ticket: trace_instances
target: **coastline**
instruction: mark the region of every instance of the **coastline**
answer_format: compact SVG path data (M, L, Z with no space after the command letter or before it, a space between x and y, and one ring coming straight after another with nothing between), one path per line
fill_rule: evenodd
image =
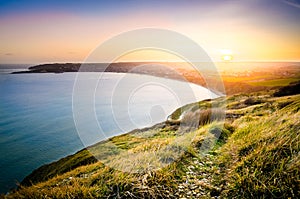
M96 154L92 152L100 146L113 143L112 140L118 139L124 137L134 137L138 134L141 135L145 133L159 130L164 129L168 129L173 131L177 131L186 125L181 126L181 120L184 118L179 116L185 113L192 109L206 109L212 106L211 103L216 103L223 104L224 100L224 96L220 96L213 99L206 99L188 104L182 106L177 108L169 115L165 121L155 124L149 127L140 128L134 129L128 132L110 137L106 139L86 147L72 154L57 160L48 164L45 164L39 167L32 171L32 173L27 176L21 181L20 186L29 186L38 182L47 180L55 176L71 170L73 170L79 167L91 164L96 163L100 161ZM74 157L79 158L76 156L80 156L80 160L79 164L75 164L70 167L66 168L60 168L60 166L65 164L66 162L73 161ZM219 118L215 118L210 121L217 121L223 118L223 115ZM185 128L182 132L188 132L190 127L188 125L186 130ZM55 171L62 170L54 174L53 176L52 169ZM112 152L105 155L114 155Z
M25 70L16 71L10 74L19 74L42 73L55 73L80 72L103 72L126 73L130 73L147 75L182 81L188 81L197 84L201 86L206 86L205 81L200 74L195 71L192 72L192 74L189 74L190 78L186 76L186 73L191 71L191 67L184 63L160 62L121 62L117 63L62 63L44 64L32 66Z
M264 196L280 195L291 196L298 196L297 183L298 176L292 175L299 170L295 157L280 152L286 148L282 143L282 139L295 144L291 150L297 153L299 140L295 129L299 128L299 123L296 119L299 115L300 94L290 95L288 90L294 90L300 83L282 89L269 92L236 95L226 97L227 104L225 123L209 120L198 127L196 131L186 131L182 134L178 133L179 123L165 122L143 129L137 129L121 135L110 138L57 161L39 168L25 180L18 190L12 192L7 196L25 196L29 194L36 196L46 195L64 197L66 187L75 187L67 192L75 197L80 193L82 198L89 198L91 193L95 197L114 196L118 194L125 197L133 196L138 197L146 197L150 194L157 194L161 196L174 198L183 197L221 197L230 198L243 193L247 196L253 195L258 196L263 192ZM194 137L178 160L171 156L159 160L167 166L157 170L151 171L145 170L139 173L130 173L109 167L110 163L122 163L123 169L135 163L133 158L137 156L148 161L147 151L156 149L156 144L160 143L165 146L167 140L175 138L173 136ZM256 172L249 169L254 167L260 171L259 180L269 184L268 190L263 186L258 187L251 174L245 175L245 171ZM218 132L220 136L215 146L205 154L200 150L206 139L213 141ZM211 102L208 99L186 106L195 110L206 110ZM290 172L283 176L281 171L276 169L284 160L284 167L289 166ZM282 187L269 180L270 175L284 183ZM220 103L225 99L221 97L211 101ZM236 176L241 176L245 181L235 181ZM175 111L172 119L176 119L179 114ZM111 150L112 144L120 150ZM274 165L265 171L265 165ZM92 192L95 187L101 192ZM96 159L88 159L96 154ZM98 160L111 160L104 163ZM273 158L280 158L275 163ZM282 117L290 119L282 121ZM115 189L109 187L119 187L119 190ZM129 152L133 155L125 156ZM254 160L247 163L247 159ZM51 189L57 190L51 193Z

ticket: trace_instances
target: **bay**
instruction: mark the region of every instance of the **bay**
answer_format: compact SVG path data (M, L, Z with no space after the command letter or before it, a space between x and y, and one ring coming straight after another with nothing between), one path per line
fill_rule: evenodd
M164 120L177 108L185 104L208 98L218 97L201 86L184 82L144 75L117 73L74 73L52 74L10 74L6 72L0 73L0 192L4 193L8 191L35 169L44 164L52 162L77 151L87 146L116 135L124 133L134 129L153 125Z

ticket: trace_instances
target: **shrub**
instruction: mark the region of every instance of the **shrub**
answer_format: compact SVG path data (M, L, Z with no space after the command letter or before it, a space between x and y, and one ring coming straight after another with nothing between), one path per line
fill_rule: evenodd
M181 119L181 124L185 126L197 127L210 123L214 121L219 121L225 119L225 111L221 109L217 108L210 108L212 109L198 110L194 112L189 112L184 115L182 121Z

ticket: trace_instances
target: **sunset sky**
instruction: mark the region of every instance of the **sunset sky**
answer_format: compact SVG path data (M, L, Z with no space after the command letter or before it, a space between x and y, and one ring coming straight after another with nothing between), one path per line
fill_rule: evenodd
M178 32L197 42L215 62L224 59L233 59L233 61L296 61L300 61L300 0L294 0L182 0L168 0L164 1L158 0L147 1L142 0L130 1L123 0L97 1L73 1L69 0L55 1L45 0L41 1L23 0L14 0L6 1L0 0L0 63L30 63L53 62L83 62L90 52L104 41L116 35L133 29L150 27L168 29ZM147 53L136 53L130 56L125 56L125 61L134 60L147 60L152 59L172 61L172 56L151 54Z

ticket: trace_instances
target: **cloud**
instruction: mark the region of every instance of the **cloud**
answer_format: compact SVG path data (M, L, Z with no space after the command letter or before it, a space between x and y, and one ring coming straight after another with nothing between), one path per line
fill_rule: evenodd
M300 8L300 3L295 0L284 0L283 2L291 6L298 8Z
M13 53L6 53L3 55L8 56L13 56Z

